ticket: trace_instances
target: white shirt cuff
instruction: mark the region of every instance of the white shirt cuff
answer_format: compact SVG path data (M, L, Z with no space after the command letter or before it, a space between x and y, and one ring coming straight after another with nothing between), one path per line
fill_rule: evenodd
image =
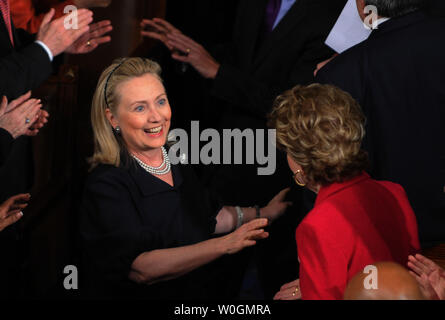
M38 41L34 41L38 44L42 46L42 47L47 53L51 62L53 61L53 55L50 49L41 41L37 40Z

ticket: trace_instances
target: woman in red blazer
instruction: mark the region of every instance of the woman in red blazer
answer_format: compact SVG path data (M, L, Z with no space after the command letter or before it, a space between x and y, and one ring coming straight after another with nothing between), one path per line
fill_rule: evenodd
M364 133L364 119L360 107L350 95L332 86L315 84L307 87L298 86L278 97L275 107L270 117L271 125L277 129L277 145L288 153L288 162L297 184L304 186L317 193L315 205L297 228L296 237L300 267L300 279L283 286L274 299L328 299L342 299L344 291L349 280L366 266L381 261L393 261L405 266L409 255L417 252L420 248L418 237L416 218L402 187L394 183L374 180L364 171L368 162L367 154L360 148Z

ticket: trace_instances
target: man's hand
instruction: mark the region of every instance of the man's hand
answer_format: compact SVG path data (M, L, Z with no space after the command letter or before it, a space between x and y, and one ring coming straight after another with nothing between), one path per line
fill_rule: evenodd
M142 29L141 34L142 36L155 39L161 41L170 51L174 51L174 47L168 44L167 35L173 33L177 33L181 34L182 32L178 29L168 22L162 19L158 18L154 18L153 20L147 19L142 20L141 25Z
M27 207L27 202L30 198L30 194L22 194L11 197L2 204L0 206L0 231L3 231L7 227L18 221L23 215L22 210Z
M46 112L42 115L41 106L42 108L41 101L36 99L29 99L30 92L15 100L8 105L8 101L6 97L3 97L0 106L0 127L8 131L12 136L15 139L20 136L25 135L36 135L41 127L47 122L45 114ZM9 107L13 104L13 108ZM34 129L30 127L35 126Z
M37 35L37 40L42 41L50 50L54 57L65 51L69 47L78 39L83 35L90 30L89 24L93 21L93 14L90 10L84 9L80 9L77 11L78 29L65 29L65 21L66 15L55 20L51 21L56 10L52 9L45 15Z
M445 300L445 270L443 269L431 260L419 254L414 255L416 256L408 256L408 267L413 271L409 271L411 275L415 277L417 281L422 292L426 298L431 300L438 299Z
M314 72L314 78L317 74L322 68L336 57L339 55L336 52L332 57L328 59L317 64L317 67L315 71Z
M110 32L113 28L110 20L105 20L90 25L90 30L84 34L69 47L64 51L72 54L83 54L91 52L96 49L99 45L110 42L112 37L104 35Z
M81 8L85 8L102 7L104 8L109 6L111 4L112 0L74 0L73 2L76 7Z
M158 18L152 20L146 19L142 21L142 27L150 26L151 30L144 30L140 33L144 36L159 40L172 52L172 58L181 62L188 63L196 69L204 78L213 79L215 78L218 72L220 65L209 53L204 47L185 35L178 29L165 20Z

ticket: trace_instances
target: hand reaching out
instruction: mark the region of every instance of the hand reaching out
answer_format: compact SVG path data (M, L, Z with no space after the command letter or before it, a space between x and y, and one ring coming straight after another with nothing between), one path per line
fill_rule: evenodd
M167 34L176 33L183 33L168 22L162 19L158 18L153 19L146 19L142 20L141 25L142 29L141 34L142 36L155 39L161 41L170 51L174 51L174 47L168 44Z
M27 207L27 202L30 198L30 194L20 194L10 198L0 205L0 232L4 230L7 227L18 221L23 215L22 210Z
M445 270L443 269L431 260L419 254L414 255L416 256L409 256L408 260L408 267L413 271L409 271L411 275L415 277L423 293L427 299L436 299L445 300Z
M279 292L275 294L273 300L297 300L301 299L300 280L298 279L286 284L285 284L281 287Z
M273 221L279 217L285 212L288 207L292 205L292 202L286 201L284 201L285 198L287 194L290 190L290 188L288 188L281 191L269 202L267 206L261 209L261 216L269 219Z
M221 239L224 250L227 254L233 254L238 252L247 247L255 245L257 240L259 240L267 238L270 235L262 229L268 225L268 219L255 219L243 225L239 228L233 232L225 236L220 238Z
M188 63L194 67L204 78L213 79L215 78L218 72L220 65L210 54L204 47L185 35L177 33L168 33L167 36L167 44L185 54L182 54L178 52L172 52L172 58L179 61L183 62Z
M203 46L186 36L178 29L165 20L159 18L155 18L152 20L148 19L144 19L141 24L142 28L149 26L152 30L148 31L144 30L140 33L144 36L159 40L172 52L172 58L180 62L188 63L192 66L205 78L214 79L218 72L220 65Z
M328 59L317 64L316 70L314 72L314 78L320 70L327 64L331 61L337 56L339 55L336 52L332 57Z

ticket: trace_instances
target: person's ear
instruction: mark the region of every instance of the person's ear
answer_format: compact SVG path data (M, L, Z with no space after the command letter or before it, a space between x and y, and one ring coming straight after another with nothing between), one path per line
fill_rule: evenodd
M108 107L105 111L105 114L110 124L113 128L116 128L118 126L118 122L116 118L113 114L111 110Z
M365 0L356 0L357 8L360 17L364 22L366 18L365 9L366 5Z

